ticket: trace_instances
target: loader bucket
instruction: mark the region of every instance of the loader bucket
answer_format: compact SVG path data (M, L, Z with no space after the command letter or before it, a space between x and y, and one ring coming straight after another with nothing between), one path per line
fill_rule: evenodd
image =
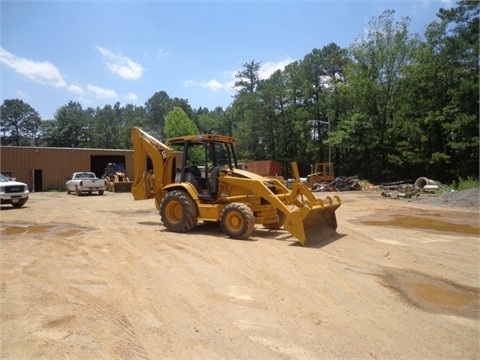
M335 197L335 203L330 197L323 205L319 204L316 204L311 207L306 207L306 206L299 208L288 215L284 224L284 228L289 231L292 235L298 239L303 246L308 246L316 244L330 238L336 234L337 223L335 211L341 205L340 200L336 195Z
M126 181L122 182L114 182L113 185L113 192L130 192L132 187L133 183L132 181Z

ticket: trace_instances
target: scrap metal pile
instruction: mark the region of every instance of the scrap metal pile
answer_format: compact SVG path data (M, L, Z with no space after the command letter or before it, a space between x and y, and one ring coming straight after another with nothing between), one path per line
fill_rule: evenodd
M384 197L395 198L410 198L414 197L418 198L421 193L433 194L443 186L439 181L432 180L425 177L419 177L413 185L411 180L407 180L388 183L381 184L380 187L385 190L380 194Z
M359 180L357 176L345 177L347 176L341 176L334 179L334 180L328 183L317 183L312 186L312 191L317 191L322 192L331 191L335 192L342 191L355 191L362 190L362 186L359 184Z

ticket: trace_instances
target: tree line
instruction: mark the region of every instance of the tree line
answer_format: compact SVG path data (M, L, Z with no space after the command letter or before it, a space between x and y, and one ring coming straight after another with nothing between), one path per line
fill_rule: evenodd
M42 120L31 106L19 99L5 100L1 108L1 133L3 145L131 149L130 131L133 126L139 126L161 140L174 136L205 132L216 132L237 137L238 157L243 160L278 160L284 163L286 174L292 161L297 161L302 174L307 174L314 162L335 162L337 174L360 176L371 181L395 181L425 176L446 182L478 176L479 170L479 2L462 0L450 9L439 8L436 20L428 25L423 36L409 32L409 18L396 19L394 10L387 10L370 21L368 29L346 49L332 43L314 49L300 60L291 63L282 70L278 70L267 79L260 79L261 63L254 60L244 64L236 76L235 93L231 104L225 109L218 107L213 110L205 108L192 109L187 99L172 98L164 91L157 92L142 106L117 104L85 109L78 103L72 101L57 110L52 120Z

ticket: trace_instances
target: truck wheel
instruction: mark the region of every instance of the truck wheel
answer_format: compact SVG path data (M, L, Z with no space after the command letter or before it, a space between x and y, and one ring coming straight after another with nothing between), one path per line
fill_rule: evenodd
M224 232L228 237L235 239L245 239L249 237L254 230L255 222L255 218L253 213L251 209L246 205L242 203L231 203L226 206L222 212L221 217L221 225Z
M15 203L12 203L12 206L15 208L19 208L23 206L27 201L27 199L22 199Z
M104 194L104 192L105 191L101 190L99 191L98 192L98 193L100 196Z
M77 186L76 190L77 191L75 191L77 196L81 196L82 194L80 190L79 190Z
M174 190L169 192L168 192L162 200L160 206L160 213L161 219L164 225L169 231L178 232L187 232L194 228L197 222L198 212L195 202L185 191Z
M66 192L68 196L71 192L68 187L66 187Z

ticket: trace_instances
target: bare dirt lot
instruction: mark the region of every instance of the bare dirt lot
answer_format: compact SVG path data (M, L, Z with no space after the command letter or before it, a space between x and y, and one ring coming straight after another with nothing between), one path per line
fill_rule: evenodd
M377 191L340 193L343 205L337 210L338 236L313 247L304 248L284 230L269 231L257 226L251 239L244 241L227 239L218 227L201 224L190 234L168 233L162 226L153 201L134 201L130 193L107 193L103 196L76 196L63 193L33 193L25 206L19 210L5 205L0 212L1 285L0 305L1 327L0 358L5 359L431 359L480 359L479 279L479 208L451 207L423 202L382 198ZM332 194L316 193L320 197Z

